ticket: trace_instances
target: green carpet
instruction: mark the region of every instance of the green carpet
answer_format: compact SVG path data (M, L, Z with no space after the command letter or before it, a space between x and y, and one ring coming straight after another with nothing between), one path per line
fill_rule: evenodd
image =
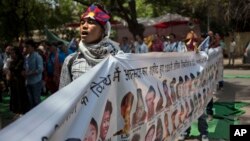
M226 79L235 78L244 78L249 79L250 77L249 75L225 75L222 77Z
M239 124L239 122L238 117L246 112L240 109L248 105L250 105L250 103L236 102L215 102L214 105L213 109L214 111L214 116L213 120L208 122L208 128L209 126L208 132L209 130L209 135L208 135L210 139L220 139L229 140L229 126L232 125ZM199 132L197 126L198 122L196 120L192 125L191 132L191 136L199 136Z

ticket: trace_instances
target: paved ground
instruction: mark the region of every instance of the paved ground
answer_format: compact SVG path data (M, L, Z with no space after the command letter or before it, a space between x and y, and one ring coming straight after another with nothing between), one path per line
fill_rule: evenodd
M233 77L225 78L225 87L223 91L218 93L216 96L218 99L218 101L233 101L250 102L250 65L248 64L241 65L241 59L237 59L236 62L236 64L234 68L229 68L224 70L224 75L227 76L235 76L235 78ZM240 123L243 124L250 124L250 106L248 106L243 108L246 112L245 114L240 117ZM226 61L228 64L228 60L226 58L224 61L224 65Z

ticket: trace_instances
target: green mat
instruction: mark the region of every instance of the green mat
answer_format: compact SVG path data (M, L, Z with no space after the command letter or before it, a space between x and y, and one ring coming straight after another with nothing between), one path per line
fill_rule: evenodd
M229 140L229 126L232 125L239 124L239 122L238 117L246 112L240 109L248 105L250 105L250 103L236 102L215 102L214 105L213 109L214 111L214 116L213 120L208 122L208 124L209 130L208 128L209 135L208 135L210 139L220 139ZM197 127L198 123L196 120L192 125L191 132L191 136L199 136L199 132Z
M244 78L249 79L250 77L249 75L225 75L222 77L226 79L235 78Z
M9 111L9 103L10 97L8 96L3 96L3 100L0 104L0 118L1 116L2 120L4 120L7 119L5 120L12 119L14 115L13 113Z

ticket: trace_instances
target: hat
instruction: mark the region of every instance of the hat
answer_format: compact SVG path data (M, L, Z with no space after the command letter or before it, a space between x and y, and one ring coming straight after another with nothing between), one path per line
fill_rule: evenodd
M111 30L111 26L109 21L110 17L110 16L106 10L104 10L104 9L101 5L97 4L91 4L93 5L89 6L85 13L84 12L81 16L81 20L88 18L90 18L98 22L104 29L105 34L105 38L109 38Z
M94 4L91 4L93 5L89 6L85 13L84 12L81 16L81 20L83 19L90 18L97 21L99 23L104 26L108 21L110 18L110 17L105 10Z

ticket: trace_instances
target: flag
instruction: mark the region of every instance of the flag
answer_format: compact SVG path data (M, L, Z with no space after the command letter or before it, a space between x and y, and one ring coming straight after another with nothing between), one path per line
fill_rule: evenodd
M206 37L204 41L199 45L198 49L201 51L206 51L204 50L208 49L209 45L210 37L209 35L208 37Z
M57 41L61 41L65 44L64 45L68 46L69 44L69 42L60 38L56 35L53 33L49 31L47 27L45 27L44 30L46 37L49 42Z

